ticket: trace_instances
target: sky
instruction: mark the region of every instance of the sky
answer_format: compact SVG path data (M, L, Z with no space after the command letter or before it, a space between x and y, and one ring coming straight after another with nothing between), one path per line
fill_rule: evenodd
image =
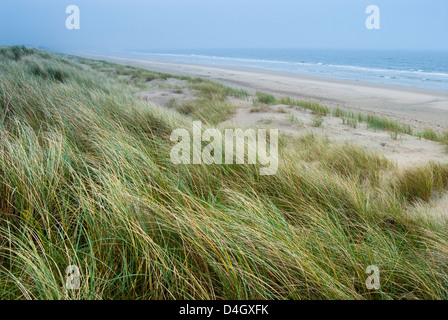
M247 0L108 0L0 0L0 45L31 45L56 50L89 50L93 51L126 50L147 51L158 49L238 48L309 48L415 50L448 50L448 0L442 0ZM376 5L380 10L380 30L367 30L365 23L369 15L365 13L367 5ZM65 12L68 5L77 5L80 10L80 30L66 28L66 20L69 15Z

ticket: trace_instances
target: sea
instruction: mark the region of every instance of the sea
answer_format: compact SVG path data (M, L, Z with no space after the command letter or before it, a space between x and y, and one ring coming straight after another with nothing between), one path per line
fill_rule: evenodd
M113 53L131 57L155 60L217 66L228 66L254 68L265 70L286 72L307 75L351 80L436 90L441 91L448 91L448 52L438 51L405 51L359 50L309 49L180 49L176 50L122 51Z

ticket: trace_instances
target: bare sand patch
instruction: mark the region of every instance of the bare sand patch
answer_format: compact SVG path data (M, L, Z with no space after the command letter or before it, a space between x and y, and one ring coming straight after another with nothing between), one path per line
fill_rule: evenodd
M174 78L170 78L166 79L155 79L147 82L147 84L154 88L157 87L163 86L178 87L185 87L188 83L188 81Z
M82 56L128 65L132 65L156 71L194 77L201 77L213 80L238 89L243 89L251 93L258 91L268 92L280 96L289 96L296 99L310 99L315 100L332 108L338 107L357 112L369 112L382 116L419 128L429 127L441 131L448 131L448 92L406 87L320 77L289 73L237 67L211 66L189 64L123 57L89 54L83 53Z
M176 105L180 105L191 102L197 99L195 91L186 87L187 81L177 79L169 78L165 80L163 79L155 79L146 83L152 87L150 89L142 92L137 93L134 95L146 101L153 103L162 107L171 108Z
M175 106L180 106L195 101L198 97L199 92L188 87L189 83L187 80L183 80L172 78L166 79L155 79L146 83L150 86L150 89L134 94L138 97L146 101L153 103L162 107L171 108ZM252 98L244 99L228 96L227 99L230 104L240 108L248 107L252 105Z
M323 136L327 136L332 140L342 142L350 142L368 149L377 151L396 164L401 167L423 164L429 161L448 163L448 155L447 146L435 142L405 134L400 134L396 135L389 132L378 130L373 130L367 127L366 123L345 124L342 118L331 116L321 116L314 114L309 110L283 105L275 105L273 106L263 106L256 108L252 107L242 108L237 111L233 119L226 121L221 125L226 126L249 127L261 127L278 128L280 132L295 135L304 134L310 132Z

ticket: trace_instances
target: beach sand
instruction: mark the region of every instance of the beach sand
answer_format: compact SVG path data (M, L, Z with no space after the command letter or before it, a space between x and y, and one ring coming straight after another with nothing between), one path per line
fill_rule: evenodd
M245 68L209 66L156 61L133 58L88 54L78 54L87 58L100 59L126 65L131 65L167 73L206 78L217 81L232 87L241 88L250 92L261 91L272 93L279 96L288 96L299 99L312 99L331 107L339 107L353 111L370 112L396 120L402 123L409 124L415 128L423 128L428 127L437 130L448 130L448 92L437 91L345 80L325 78L288 73Z
M248 69L193 65L108 56L84 55L84 57L105 60L117 63L136 66L166 73L207 78L234 87L244 89L253 94L257 91L269 92L281 96L288 96L300 99L311 99L316 100L330 107L339 107L349 110L374 113L408 124L415 128L429 127L438 130L448 130L448 93L402 87L393 87L368 83L311 77L299 75ZM221 127L258 127L277 128L286 134L297 135L309 132L328 137L337 142L349 142L382 154L392 162L403 168L432 161L444 163L448 163L448 154L446 145L405 134L399 134L395 136L389 132L369 129L364 123L359 123L354 127L343 123L341 118L330 116L321 117L322 125L317 127L312 123L316 116L311 111L284 105L277 105L266 107L254 113L252 100L230 98L231 103L238 108L233 118L222 123ZM181 90L169 89L170 86L183 87L185 81L174 79L148 81L151 89L135 95L151 103L169 108L173 100L180 105L194 99L195 93L186 87Z

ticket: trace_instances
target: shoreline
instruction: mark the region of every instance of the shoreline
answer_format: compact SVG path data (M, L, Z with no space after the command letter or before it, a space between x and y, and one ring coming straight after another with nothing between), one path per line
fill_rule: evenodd
M339 107L351 111L374 114L390 118L417 128L430 128L441 131L448 130L448 92L410 87L322 77L283 72L240 67L215 66L151 60L119 56L103 55L84 53L77 53L76 55L87 58L101 60L144 68L160 72L195 77L200 77L220 82L226 85L253 93L257 91L262 91L274 94L278 96L289 96L293 98L314 100L327 105L331 108Z

